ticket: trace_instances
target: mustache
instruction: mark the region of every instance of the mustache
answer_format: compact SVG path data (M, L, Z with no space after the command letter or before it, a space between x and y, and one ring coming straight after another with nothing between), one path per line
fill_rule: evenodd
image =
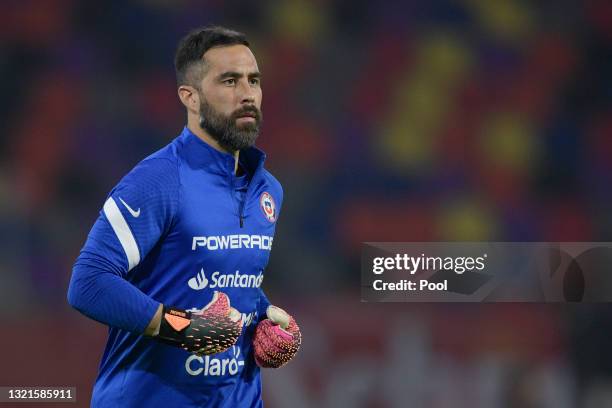
M259 109L257 107L250 105L251 106L246 106L237 110L233 113L232 114L232 119L236 119L239 117L249 114L252 115L258 122L261 118L261 113Z

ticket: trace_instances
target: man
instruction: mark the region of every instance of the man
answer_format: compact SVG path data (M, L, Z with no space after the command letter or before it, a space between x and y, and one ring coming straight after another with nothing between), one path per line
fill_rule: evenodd
M181 40L175 58L179 97L187 111L187 125L179 136L168 145L145 159L126 175L110 193L74 266L68 293L68 302L82 313L109 326L109 335L92 396L92 407L244 407L262 406L259 367L280 367L294 356L301 342L301 335L295 320L281 309L272 307L260 287L268 260L283 196L280 184L263 166L265 154L253 146L260 129L262 93L257 63L243 34L220 27L208 27L194 31Z

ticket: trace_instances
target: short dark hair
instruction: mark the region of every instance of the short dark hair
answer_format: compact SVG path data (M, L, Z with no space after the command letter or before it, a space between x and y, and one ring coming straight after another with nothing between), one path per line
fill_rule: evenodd
M214 47L236 45L240 44L249 47L250 45L244 34L221 26L208 26L193 30L180 40L177 49L174 62L175 66L177 85L189 85L196 86L201 79L205 71L203 56L205 52Z

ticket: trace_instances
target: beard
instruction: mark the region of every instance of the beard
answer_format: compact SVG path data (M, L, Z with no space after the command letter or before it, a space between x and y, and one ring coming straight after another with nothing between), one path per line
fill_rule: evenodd
M200 127L204 130L225 149L231 152L247 148L253 146L259 134L260 125L262 121L262 115L260 110L253 105L245 106L235 111L230 115L224 115L216 111L200 94ZM246 114L252 114L254 117L254 123L247 123L240 126L237 125L237 119Z

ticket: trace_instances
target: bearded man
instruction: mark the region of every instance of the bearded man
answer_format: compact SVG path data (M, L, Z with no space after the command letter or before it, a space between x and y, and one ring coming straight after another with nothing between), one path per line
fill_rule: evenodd
M261 104L262 100L261 75L255 58L244 35L235 31L216 26L194 30L180 41L175 58L178 95L187 112L187 125L171 143L143 160L122 179L110 192L73 268L67 302L86 316L109 326L109 334L92 395L91 407L262 407L260 367L281 367L295 355L301 343L301 333L294 319L283 310L270 304L261 287L283 198L282 186L264 167L265 154L254 146L262 121Z

